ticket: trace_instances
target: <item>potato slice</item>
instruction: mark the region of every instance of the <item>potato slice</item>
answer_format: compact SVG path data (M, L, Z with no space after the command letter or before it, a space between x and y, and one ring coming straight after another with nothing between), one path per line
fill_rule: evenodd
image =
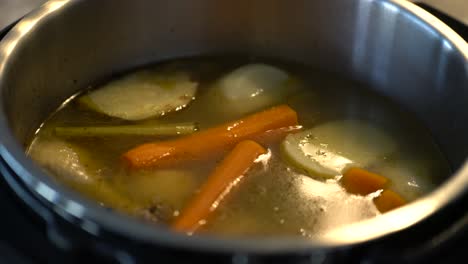
M190 81L188 74L182 73L159 73L154 70L143 70L124 76L124 77L108 83L86 94L79 98L80 103L96 111L111 116L128 120L139 120L162 115L172 111L180 110L193 100L197 89L197 83Z
M377 159L382 158L391 153L396 149L396 143L387 135L382 131L368 123L362 121L352 120L343 120L330 122L302 132L288 135L281 145L282 153L285 159L294 165L305 170L310 174L325 177L332 177L342 174L344 169L351 165L364 167Z
M165 169L161 170L144 170L134 171L129 175L120 179L119 187L131 197L137 201L144 203L142 204L152 203L156 201L169 205L176 210L181 209L187 200L191 197L198 186L198 182L195 174L188 170L176 169Z

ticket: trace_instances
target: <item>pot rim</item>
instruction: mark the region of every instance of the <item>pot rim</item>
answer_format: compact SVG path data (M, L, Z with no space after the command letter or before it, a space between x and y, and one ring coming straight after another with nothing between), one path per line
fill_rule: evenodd
M94 224L98 229L102 228L131 239L136 239L150 243L199 251L205 251L223 253L295 253L312 249L330 250L334 248L360 244L386 236L403 230L431 216L437 211L445 207L465 194L468 184L468 161L464 163L452 176L433 192L414 202L401 208L374 218L356 223L334 231L322 241L304 241L297 239L225 239L202 236L188 237L182 234L175 233L164 227L157 227L126 216L108 212L103 208L66 187L55 182L47 175L25 155L24 148L17 142L10 129L3 105L3 96L0 92L0 136L0 155L33 194L46 201L55 212L65 213L67 219L74 219L83 225ZM51 19L62 9L72 8L76 4L85 0L51 0L29 14L16 25L0 43L0 91L4 83L4 76L9 66L9 58L14 57L16 45L27 44L27 35L41 24ZM405 0L375 0L409 15L423 26L432 29L448 45L459 52L461 56L465 58L465 68L468 76L468 45L459 35L438 19L418 6ZM88 227L87 231L96 235L99 231L92 231Z

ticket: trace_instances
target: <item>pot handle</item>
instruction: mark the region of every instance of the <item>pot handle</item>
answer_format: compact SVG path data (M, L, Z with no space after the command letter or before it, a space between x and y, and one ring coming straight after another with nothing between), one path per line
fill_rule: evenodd
M430 13L438 18L450 27L468 42L468 14L463 18L462 15L454 13L449 10L445 10L443 11L433 5L428 4L420 2L415 2L415 4L424 9ZM447 0L442 0L445 1Z

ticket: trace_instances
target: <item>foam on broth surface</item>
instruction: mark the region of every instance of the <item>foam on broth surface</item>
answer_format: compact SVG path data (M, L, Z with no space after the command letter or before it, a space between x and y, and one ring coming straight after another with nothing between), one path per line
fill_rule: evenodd
M88 110L72 101L51 115L45 122L30 145L28 152L40 165L48 164L41 155L52 152L41 148L66 144L66 149L74 149L79 157L80 170L84 169L98 184L85 184L81 181L69 180L70 174L63 175L63 168L46 167L54 178L96 200L103 205L147 220L165 225L174 219L210 173L222 157L167 169L147 169L132 171L125 167L120 160L120 155L138 144L167 138L143 136L65 138L56 136L53 131L58 126L123 125L136 123L111 117ZM203 227L201 231L209 234L231 236L295 236L313 239L325 234L330 229L380 214L372 203L372 196L360 196L348 194L335 179L328 180L310 175L282 161L278 142L267 146L272 155L266 164L255 164L244 179L218 207L216 212ZM297 111L300 124L306 129L335 120L358 120L374 125L382 130L396 142L397 149L389 155L379 158L367 168L391 179L390 187L409 201L414 200L432 190L449 172L448 165L428 132L416 119L393 103L360 85L331 74L315 71L304 66L286 63L268 62L287 71L301 82L300 87L281 101ZM210 89L221 76L238 67L252 62L246 59L218 58L195 58L167 62L155 65L163 71L187 71L198 84L196 99L184 109L160 117L136 122L142 124L185 122L197 122L201 130L242 117L237 113L227 113ZM116 201L115 196L119 196L126 202ZM349 141L360 135L350 134ZM62 143L49 144L58 141Z

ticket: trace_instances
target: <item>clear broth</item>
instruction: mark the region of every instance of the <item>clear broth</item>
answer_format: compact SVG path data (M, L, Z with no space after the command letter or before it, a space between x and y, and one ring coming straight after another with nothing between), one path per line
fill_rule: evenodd
M52 114L39 129L28 150L31 154L44 143L56 140L64 141L76 151L87 172L103 184L86 185L70 179L48 168L54 178L75 189L105 206L156 223L166 225L172 221L206 178L222 157L194 164L188 164L158 172L148 169L135 173L125 168L120 159L121 154L138 144L162 139L155 137L136 137L130 136L99 138L59 138L52 132L56 126L114 125L118 124L187 122L196 121L202 130L240 117L235 115L228 115L213 103L209 91L214 82L224 74L244 64L251 63L252 59L214 58L194 58L166 62L154 65L164 71L181 70L187 71L199 84L196 99L186 108L159 118L133 122L113 118L85 109L72 100ZM382 158L371 166L372 171L383 174L391 180L391 188L408 200L412 201L429 192L449 173L448 164L429 133L414 117L389 100L373 92L362 85L329 73L320 72L302 65L266 60L270 64L282 68L300 79L304 85L282 101L297 111L300 124L307 129L332 120L349 119L364 120L382 129L398 143L398 150L390 156ZM253 168L222 204L202 228L203 233L228 236L292 236L315 238L338 226L375 216L375 210L370 210L362 200L339 190L339 184L332 181L318 183L309 181L313 175L307 175L281 160L277 144L266 146L271 150L272 158L266 166L259 165ZM113 200L101 189L102 185L108 186L126 200L132 201L133 206ZM336 205L341 201L346 201L348 210Z

